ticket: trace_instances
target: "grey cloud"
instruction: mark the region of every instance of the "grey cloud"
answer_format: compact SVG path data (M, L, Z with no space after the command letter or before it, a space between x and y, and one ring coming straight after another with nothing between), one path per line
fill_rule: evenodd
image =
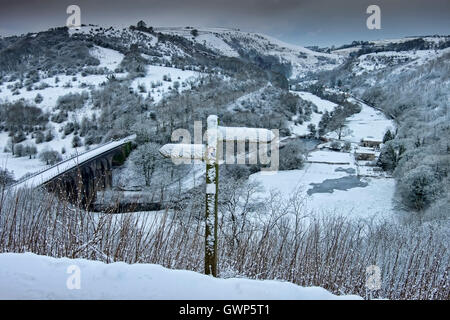
M128 0L124 1L110 0L49 0L45 1L25 0L8 1L0 0L0 33L21 33L40 30L64 24L66 19L65 8L70 4L78 4L82 10L82 22L104 25L123 26L133 24L138 20L143 19L153 26L219 26L240 28L244 30L267 33L287 41L305 45L317 44L321 45L346 42L358 39L369 39L433 33L446 34L450 33L450 1L446 0L421 1L417 0L342 0L338 1L328 0L231 0L227 1L211 0ZM367 17L365 10L369 4L379 4L382 12L382 30L368 30L364 24Z

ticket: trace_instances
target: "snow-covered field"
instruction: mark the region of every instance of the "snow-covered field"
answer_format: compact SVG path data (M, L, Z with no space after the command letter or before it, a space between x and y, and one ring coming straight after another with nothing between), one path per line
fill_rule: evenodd
M307 160L311 162L315 162L343 164L354 164L354 158L352 154L346 152L342 152L326 151L318 150L320 151L315 151L309 154Z
M367 138L375 140L382 141L385 133L388 129L393 130L395 129L395 125L393 121L386 118L386 116L380 111L352 98L348 98L350 102L357 103L361 106L361 111L358 113L353 115L347 119L346 127L351 130L349 135L342 138L344 140L356 143L359 143L363 138ZM337 138L336 133L332 132L326 135L331 138Z
M385 133L388 129L394 130L395 126L394 122L388 119L382 112L371 107L362 102L352 98L347 98L350 102L359 104L362 110L358 113L353 115L347 119L346 127L350 130L350 134L342 138L343 140L358 143L364 138L368 138L376 140L382 140ZM301 136L309 134L308 125L313 123L317 128L322 116L322 113L326 111L331 112L337 105L331 101L325 100L309 92L295 91L290 91L294 94L298 95L303 99L311 102L316 105L319 113L312 112L311 121L305 122L302 124L292 124L291 129L292 133ZM334 132L329 132L326 136L332 139L337 139L337 134Z
M34 87L39 86L43 84L49 86L43 89L37 88L29 91L24 87L17 90L18 94L13 94L12 90L7 87L15 82L4 82L0 87L0 100L12 102L21 99L33 101L38 93L42 96L43 100L38 106L45 112L51 112L56 105L57 99L61 96L70 93L80 93L87 90L86 87L90 86L97 87L102 83L107 81L107 74L90 74L83 76L80 72L74 76L70 75L59 74L55 76L43 78ZM97 46L94 46L91 50L91 55L97 58L101 63L96 67L108 69L111 73L118 67L123 58L123 54L114 50ZM127 75L126 73L116 73L116 77L123 77Z
M23 157L14 157L11 153L7 152L3 152L3 149L0 149L0 169L8 169L13 175L16 180L28 173L35 172L45 167L45 163L36 158L31 159L27 156ZM7 141L7 133L0 133L0 142ZM0 147L5 146L3 142ZM6 137L3 136L6 135Z
M84 91L88 91L86 87L88 86L92 86L96 87L107 80L107 75L86 75L84 78L80 73L74 76L60 75L53 77L42 79L38 85L44 83L48 85L48 87L41 89L36 89L28 91L25 87L16 91L20 94L13 95L13 92L7 88L13 82L6 82L0 86L1 100L12 102L22 99L33 101L38 93L44 98L38 106L45 112L51 112L56 105L58 98L69 93L81 93ZM126 74L117 74L118 77L122 77Z
M31 253L1 253L0 258L0 299L151 299L158 300L163 299L198 300L237 300L241 299L266 300L287 299L285 300L316 299L362 299L358 296L351 295L343 296L337 296L320 287L301 287L291 283L270 280L228 279L219 279L186 270L170 270L159 265L145 264L129 264L118 262L110 264L82 259L56 258L36 255Z
M335 214L349 217L362 218L373 218L378 219L391 218L394 211L392 202L395 186L395 179L375 178L362 178L358 180L356 176L357 169L355 165L333 165L321 163L306 163L304 168L298 170L280 171L272 175L257 173L250 176L250 181L260 182L264 189L263 196L272 191L279 192L283 198L287 200L298 190L300 198L304 199L304 208L306 213L314 215L324 215ZM315 186L321 188L316 192Z

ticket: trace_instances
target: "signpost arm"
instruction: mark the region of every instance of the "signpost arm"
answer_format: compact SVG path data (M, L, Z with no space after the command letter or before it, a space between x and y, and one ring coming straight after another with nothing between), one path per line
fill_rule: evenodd
M217 277L217 251L218 203L218 163L217 158L218 152L217 148L218 140L218 116L212 115L207 118L207 133L206 160L206 202L205 225L205 274Z

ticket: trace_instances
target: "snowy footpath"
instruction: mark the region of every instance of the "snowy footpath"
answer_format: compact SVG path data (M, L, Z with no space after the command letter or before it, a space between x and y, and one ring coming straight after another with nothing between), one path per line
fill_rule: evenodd
M288 300L299 299L363 299L355 295L337 296L320 287L303 287L287 282L268 280L230 279L220 279L185 270L170 270L159 265L147 264L128 264L120 262L109 264L100 262L81 259L55 258L27 253L1 253L0 258L0 299L182 299L207 300L242 299L269 300L284 299Z

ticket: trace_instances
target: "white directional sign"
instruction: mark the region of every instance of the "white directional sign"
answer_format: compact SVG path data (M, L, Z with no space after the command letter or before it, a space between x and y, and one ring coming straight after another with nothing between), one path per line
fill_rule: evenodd
M204 160L206 148L205 144L167 144L159 149L161 154L165 157L175 159L180 158L185 159L200 160Z
M193 160L203 160L206 164L206 195L205 250L205 273L210 275L217 276L217 227L218 217L217 213L218 205L218 166L220 162L218 148L219 142L232 142L232 150L234 154L234 141L238 142L238 154L245 153L245 143L249 142L251 146L258 143L267 144L274 140L277 136L270 130L259 128L233 127L226 127L218 126L218 117L214 115L210 115L207 119L206 144L167 144L160 148L160 153L165 157L170 157L175 163L182 159ZM249 154L256 155L256 150L249 150ZM229 151L229 147L227 143L227 152ZM238 159L238 164L243 162ZM245 164L245 154L243 161Z
M262 128L233 127L225 127L219 126L219 139L223 141L247 141L251 143L269 143L275 139L275 134L270 130Z

